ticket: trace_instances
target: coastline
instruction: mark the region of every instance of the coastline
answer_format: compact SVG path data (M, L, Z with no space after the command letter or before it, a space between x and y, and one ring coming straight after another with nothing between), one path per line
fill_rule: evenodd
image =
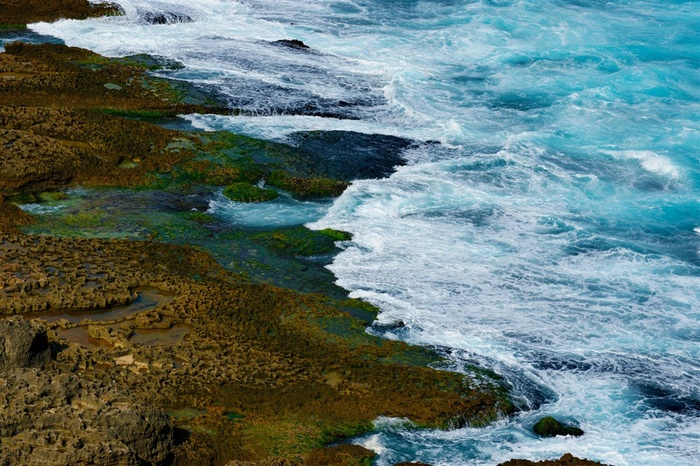
M54 357L40 370L13 367L10 381L32 379L28 386L44 388L50 379L63 380L62 387L41 403L29 404L37 417L56 409L91 426L98 433L75 442L66 463L89 458L95 463L114 458L152 463L199 464L206 460L222 465L230 460L268 462L275 458L308 464L339 464L350 456L355 464L366 464L372 453L347 447L321 448L328 442L373 429L370 422L380 415L410 419L422 427L481 425L514 410L497 378L485 373L486 389L460 375L426 368L440 361L435 352L373 337L364 332L377 310L359 301L298 292L322 292L331 288L330 275L310 279L317 289L294 285L296 292L261 283L253 270L276 262L262 261L252 267L226 269L201 250L167 243L188 243L186 237L154 230L151 238L110 240L90 238L89 227L105 225L96 212L58 219L38 236L17 232L16 228L36 220L4 201L3 258L11 258L14 283L3 284L5 313L84 309L94 313L136 301L139 288L153 287L171 295L168 303L109 320L88 317L75 324L61 320L37 325L39 334L45 332ZM227 110L206 97L147 75L149 64L129 59L109 60L87 51L60 46L11 46L6 53L2 117L6 151L0 186L4 196L20 204L29 201L55 202L66 188L77 186L169 193L175 199L235 183L255 184L260 178L302 200L338 196L348 183L313 168L295 148L230 134L203 135L166 130L145 120L191 112L222 112ZM294 257L332 253L334 237L307 231L276 230L233 234L227 240L258 244L267 254L314 268ZM34 439L24 413L8 421L15 449L7 459L30 464L25 448L51 453L77 433L69 422L40 421L55 431L54 443ZM203 224L202 237L217 223L205 212L180 209L184 231ZM154 346L134 343L136 333L165 332ZM168 341L172 328L188 328L181 340ZM136 438L158 431L153 444L141 446ZM84 332L73 342L64 335ZM20 414L24 407L4 407ZM102 406L103 399L120 400ZM75 385L84 387L76 398ZM103 415L111 421L100 425Z

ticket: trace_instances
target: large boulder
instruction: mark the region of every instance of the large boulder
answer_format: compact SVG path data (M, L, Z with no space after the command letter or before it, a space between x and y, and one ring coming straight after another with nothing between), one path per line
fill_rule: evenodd
M30 323L18 316L0 319L0 370L6 370L18 368L40 367L50 359L50 350L46 330L38 324Z
M2 195L0 193L0 231L4 228L10 228L22 225L26 225L32 223L33 219L31 215L21 210L20 208L13 204L5 202Z

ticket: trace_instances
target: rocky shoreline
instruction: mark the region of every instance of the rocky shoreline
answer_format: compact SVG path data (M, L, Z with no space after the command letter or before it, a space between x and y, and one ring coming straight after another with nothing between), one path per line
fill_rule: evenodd
M108 59L88 51L59 45L10 43L0 57L0 315L0 336L5 342L0 359L0 463L5 464L84 464L368 465L374 453L355 445L326 446L331 442L369 431L378 416L406 418L421 427L481 426L515 410L498 376L476 367L470 376L428 368L441 362L436 352L368 335L365 331L378 310L335 289L326 272L303 257L333 253L336 240L349 239L341 232L311 232L303 228L260 231L220 231L211 216L191 205L191 198L229 186L248 188L264 180L268 186L302 200L339 196L357 172L338 170L315 156L314 139L342 139L348 135L306 134L307 143L293 147L226 133L194 133L165 129L150 120L193 112L227 112L222 104L193 88L151 76L147 71L161 65L148 56ZM68 196L64 189L78 186L105 190L126 190L157 198L169 215L156 227L139 217L148 230L134 235L119 219L126 212L107 203L50 221L19 209L16 204L49 204ZM95 6L79 0L34 2L2 0L4 27L54 19L119 13L115 6ZM378 173L396 161L373 161ZM221 239L244 246L216 249ZM410 141L390 140L397 153ZM557 464L593 464L563 457ZM161 297L146 303L148 293ZM182 219L176 232L172 219Z

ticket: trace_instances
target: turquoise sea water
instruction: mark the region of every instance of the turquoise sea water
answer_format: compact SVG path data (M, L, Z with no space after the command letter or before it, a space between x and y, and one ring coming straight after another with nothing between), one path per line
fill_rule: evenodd
M341 286L382 307L381 322L403 321L407 326L386 336L446 348L458 369L466 360L479 362L506 376L526 412L486 428L415 432L389 420L378 420L379 432L356 441L379 452L378 465L417 460L438 465L493 465L514 457L550 459L566 452L616 465L697 465L700 455L700 1L499 0L482 1L208 0L118 0L128 15L121 17L32 25L32 30L108 55L150 53L182 61L186 68L168 74L219 91L243 116L186 115L188 122L202 129L226 129L281 141L298 130L344 130L395 135L428 142L405 151L408 164L386 180L357 180L332 206L294 212L298 220L354 232L354 239L330 266ZM579 438L536 439L529 427L545 413L578 423L587 434ZM159 11L179 19L171 24L152 25L145 18ZM310 52L272 43L281 39L300 39L311 48ZM264 215L287 215L285 208Z

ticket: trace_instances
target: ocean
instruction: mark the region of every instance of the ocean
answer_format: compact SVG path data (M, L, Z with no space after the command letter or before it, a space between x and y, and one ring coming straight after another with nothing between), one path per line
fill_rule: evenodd
M285 142L297 131L337 130L398 136L418 141L403 153L407 163L386 179L358 180L334 203L300 203L287 198L252 210L212 198L212 212L245 225L305 223L314 228L337 228L355 235L329 267L343 288L383 309L378 321L385 324L372 330L389 338L438 347L448 355L454 370L475 362L504 376L523 412L485 428L466 428L448 431L415 430L394 419L378 419L377 431L353 441L378 451L378 466L417 460L438 466L493 465L511 458L548 459L567 453L616 465L700 465L700 2L696 0L308 0L117 0L125 16L30 25L31 31L112 57L146 53L184 64L159 72L167 77L189 81L217 95L238 110L235 115L183 115L183 124L203 130L225 130ZM585 436L538 439L530 430L535 421L546 414L581 426ZM281 41L300 40L307 48Z

